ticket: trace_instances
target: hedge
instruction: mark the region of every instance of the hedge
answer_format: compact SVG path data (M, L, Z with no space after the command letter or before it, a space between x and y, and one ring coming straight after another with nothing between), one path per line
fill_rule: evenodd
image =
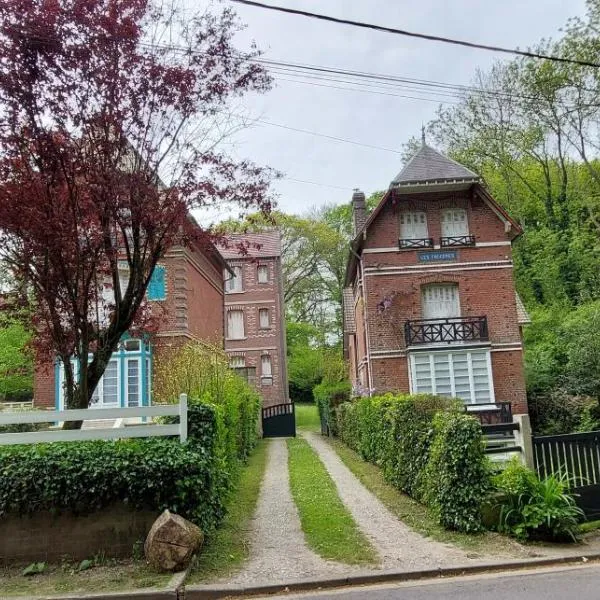
M465 532L475 532L482 529L481 507L490 488L490 479L483 447L481 428L476 420L465 413L460 402L447 398L428 395L388 395L379 397L363 398L340 406L337 411L337 423L340 438L365 459L380 466L387 481L417 500L431 507L442 525L447 528Z
M324 381L313 389L313 396L318 409L322 426L325 426L331 435L337 435L337 423L335 413L338 406L350 399L351 386L349 382L337 382L333 383Z
M248 456L256 442L259 407L258 394L238 378L232 375L218 404L211 398L191 398L188 415L188 442L184 444L173 438L133 440L65 442L0 447L0 517L7 514L24 514L42 511L88 514L116 503L123 503L135 509L147 508L159 512L166 508L195 522L206 532L211 531L223 517L225 501L235 479L240 462Z

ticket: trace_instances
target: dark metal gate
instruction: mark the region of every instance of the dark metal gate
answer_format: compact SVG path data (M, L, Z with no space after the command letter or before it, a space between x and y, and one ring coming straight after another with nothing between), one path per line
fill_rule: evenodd
M571 479L574 493L578 495L576 499L578 504L589 520L600 518L600 430L596 432L568 434L549 436L538 436L533 438L533 446L537 473L541 478L553 474L566 474Z
M283 437L293 437L296 435L295 420L295 411L293 403L286 403L267 407L262 409L262 425L264 438Z

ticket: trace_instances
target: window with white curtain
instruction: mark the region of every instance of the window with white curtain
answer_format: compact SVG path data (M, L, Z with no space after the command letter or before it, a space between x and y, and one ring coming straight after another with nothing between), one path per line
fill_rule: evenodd
M416 353L410 355L411 383L411 393L430 393L459 398L468 404L494 403L494 396L490 350L479 350L446 352Z
M258 283L265 284L263 283L268 283L269 279L269 273L268 266L266 265L259 265L257 271L257 275Z
M227 271L224 272L225 286L225 292L230 293L243 292L243 270L242 266L232 266L231 269L233 275Z
M452 283L450 284L433 284L423 286L421 291L422 299L422 319L432 319L460 317L460 309L458 288L457 284Z
M273 383L272 368L271 355L263 355L261 358L261 381L262 385L272 385Z
M411 212L400 212L400 239L422 239L428 237L427 221L425 212L419 211L415 211Z
M461 208L454 208L452 209L447 209L442 211L441 216L441 237L460 237L469 235L469 230L466 210Z
M229 364L230 368L235 369L240 368L244 368L246 363L245 362L245 357L243 356L231 356L230 359Z
M244 312L241 310L232 310L227 312L227 337L230 339L242 339L245 337L244 318Z
M259 327L262 329L266 329L270 328L270 320L269 309L267 308L262 308L260 309L259 310Z

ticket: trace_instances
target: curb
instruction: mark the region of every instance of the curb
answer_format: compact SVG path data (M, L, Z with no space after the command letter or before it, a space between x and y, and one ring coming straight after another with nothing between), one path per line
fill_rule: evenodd
M359 573L345 577L331 578L294 580L278 583L252 586L232 585L211 586L207 585L185 587L185 600L209 600L245 596L272 595L284 593L309 591L396 582L403 582L430 579L447 578L478 574L508 572L541 567L546 567L600 561L600 552L594 554L552 558L545 558L473 565L409 571L384 571L376 573L370 572Z

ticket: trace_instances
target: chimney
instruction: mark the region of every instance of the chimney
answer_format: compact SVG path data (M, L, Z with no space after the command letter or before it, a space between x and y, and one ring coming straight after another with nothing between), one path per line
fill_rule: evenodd
M364 192L360 191L359 189L355 189L352 198L353 233L355 237L363 228L367 220L367 212L366 201Z

